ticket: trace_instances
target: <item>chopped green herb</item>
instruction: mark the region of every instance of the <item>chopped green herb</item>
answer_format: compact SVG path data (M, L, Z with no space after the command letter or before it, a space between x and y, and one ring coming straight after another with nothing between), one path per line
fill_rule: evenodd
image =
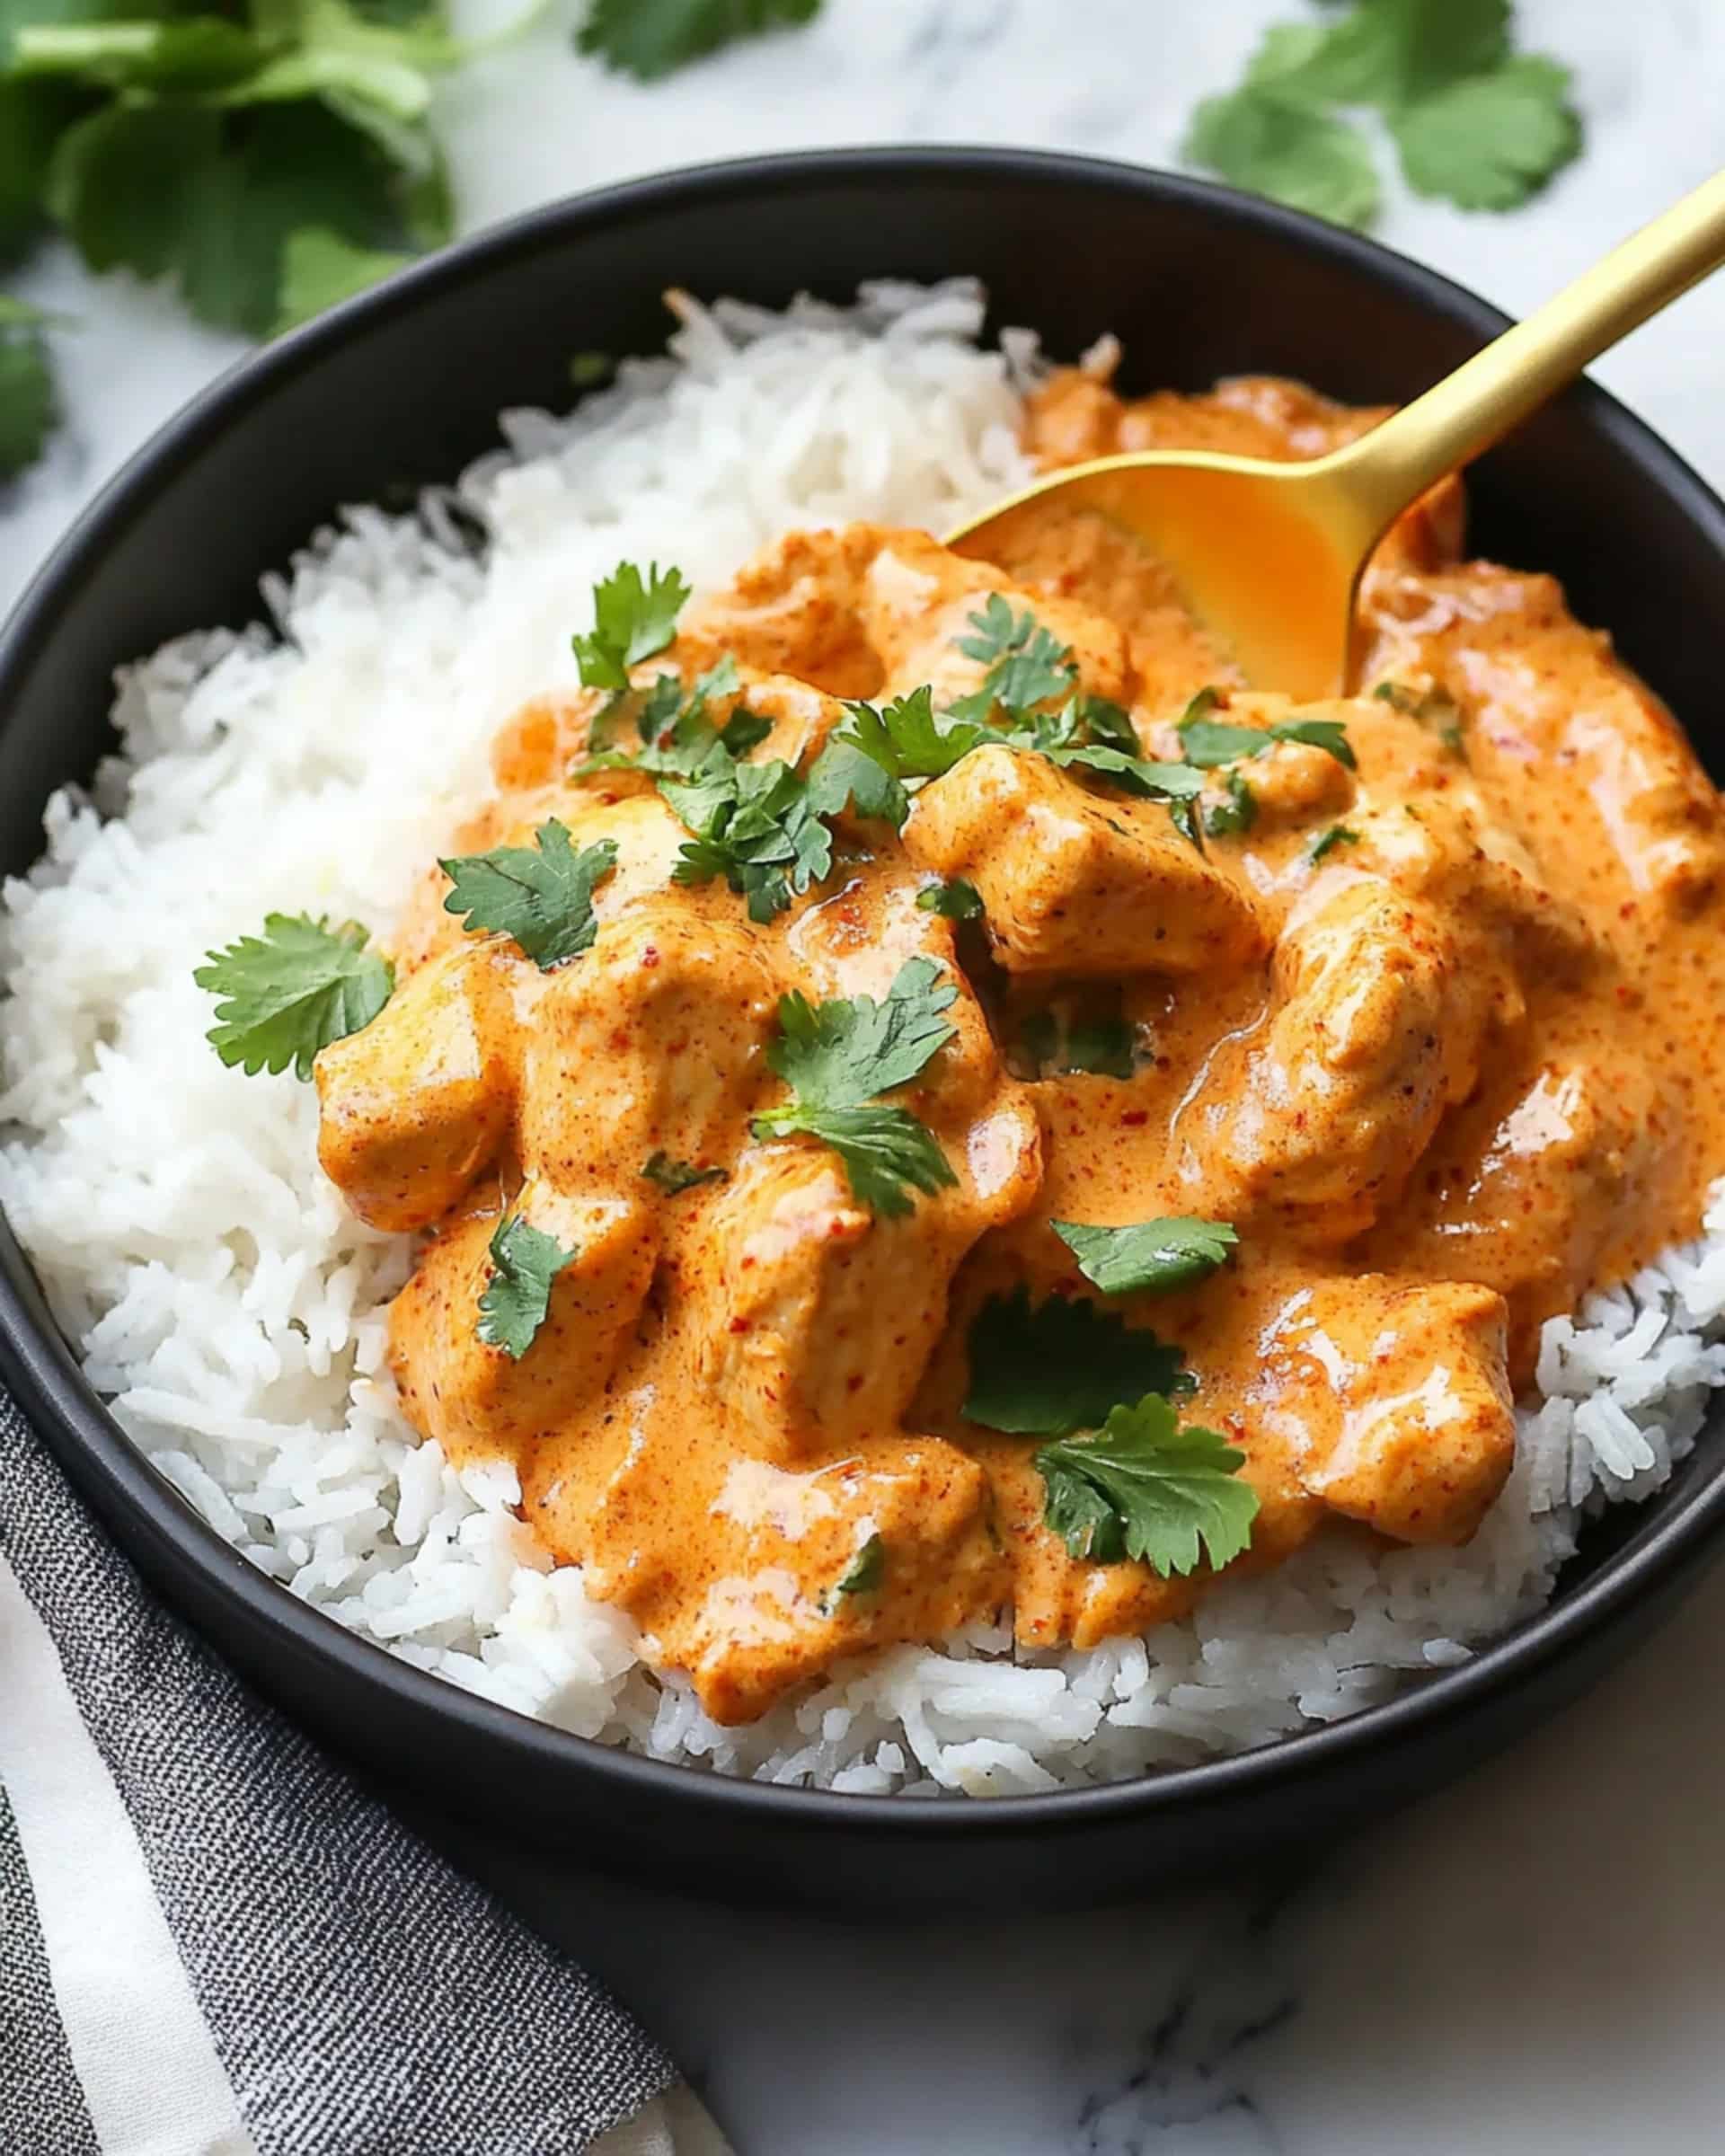
M534 847L502 846L479 855L443 859L439 864L452 883L444 909L464 918L466 931L506 935L543 971L550 971L591 947L598 928L591 900L595 888L616 865L616 843L604 839L575 853L567 826L553 817L537 830Z
M650 83L740 40L809 22L819 11L822 0L589 0L576 39L578 49L600 59L610 67Z
M1016 615L1004 596L996 593L988 596L981 611L968 616L977 634L956 640L960 650L987 668L979 691L951 706L951 716L963 720L986 721L999 707L1013 717L1024 717L1039 705L1071 694L1076 686L1077 670L1069 647L1064 645L1027 609Z
M1188 713L1177 725L1186 762L1200 771L1208 771L1261 755L1277 743L1296 743L1321 747L1350 770L1358 765L1342 721L1306 720L1285 722L1264 729L1247 728L1214 720L1202 711L1194 715L1190 706Z
M40 313L24 303L0 293L0 482L30 466L40 454L57 417L57 403ZM0 109L0 128L4 126L4 112Z
M1166 1292L1200 1282L1225 1262L1239 1238L1230 1224L1190 1216L1170 1216L1119 1227L1100 1227L1057 1220L1048 1224L1075 1253L1082 1274L1105 1294L1119 1295L1137 1292Z
M728 1180L728 1171L719 1166L701 1166L670 1156L662 1150L656 1150L642 1165L641 1175L668 1195L677 1195L689 1188L710 1182Z
M1125 1079L1132 1077L1136 1067L1133 1029L1124 1021L1114 1017L1075 1021L1066 1029L1061 1066L1068 1074L1084 1074Z
M393 992L395 972L389 959L367 949L367 931L350 922L332 929L326 919L270 914L261 937L245 937L207 956L208 962L193 973L196 985L218 997L216 1025L208 1036L226 1065L240 1065L249 1074L281 1073L291 1065L301 1080L310 1079L315 1056L322 1048L364 1028L378 1014Z
M1461 753L1463 742L1460 708L1447 692L1437 686L1421 693L1390 679L1378 684L1372 693L1375 699L1385 702L1397 711L1419 720L1455 753Z
M959 922L979 920L984 915L983 900L973 884L963 879L955 879L925 887L918 892L916 902L918 909Z
M412 254L400 250L382 250L357 245L338 233L321 226L307 226L288 234L283 248L280 297L275 328L279 332L300 325L342 301L351 298L415 260Z
M798 993L780 1000L780 1035L766 1050L769 1065L792 1089L792 1103L755 1118L752 1129L764 1139L805 1135L829 1145L844 1161L854 1196L886 1216L902 1215L912 1208L911 1188L930 1195L957 1180L932 1132L907 1109L880 1102L878 1097L915 1079L957 1030L943 1014L957 998L957 988L933 959L916 958L904 962L884 999L836 999L813 1007Z
M835 1593L840 1598L871 1592L880 1586L884 1577L886 1564L886 1549L879 1532L871 1533L860 1546L850 1567L836 1585Z
M1227 800L1209 804L1204 811L1203 826L1207 836L1216 837L1242 835L1251 830L1257 818L1257 800L1249 783L1237 770L1229 770L1225 780Z
M881 708L856 701L847 705L848 716L825 745L809 776L809 795L818 814L834 815L850 805L859 817L881 818L901 828L909 810L909 786L945 773L971 749L998 737L987 727L935 717L931 689L926 685Z
M477 1336L483 1344L500 1348L517 1362L526 1355L547 1317L553 1282L577 1255L513 1212L503 1217L489 1245L493 1274L480 1298Z
M971 1324L969 1335L969 1381L963 1412L971 1421L1009 1434L1060 1436L1101 1426L1115 1409L1140 1401L1146 1393L1172 1394L1190 1390L1192 1381L1182 1373L1183 1352L1146 1329L1129 1327L1120 1316L1081 1299L1053 1295L1034 1305L1022 1286L1008 1296L987 1299Z
M1162 1577L1190 1574L1205 1556L1218 1569L1248 1549L1260 1503L1256 1491L1238 1475L1246 1456L1208 1428L1181 1425L1168 1398L1152 1393L1114 1409L1099 1430L1041 1445L1034 1457L1046 1490L1045 1520L1075 1558L1111 1562L1127 1557L1146 1562Z
M1510 0L1359 0L1324 22L1278 24L1267 31L1238 89L1199 106L1183 147L1187 159L1238 185L1347 224L1366 226L1378 212L1380 191L1369 144L1342 111L1374 106L1387 123L1410 187L1471 209L1506 210L1525 201L1579 152L1582 128L1569 100L1570 71L1548 57L1512 50Z
M629 687L629 667L662 651L674 639L678 616L691 592L675 566L662 574L653 562L644 578L637 563L624 561L605 580L594 588L595 629L589 635L577 635L571 640L583 685L621 690Z
M1250 82L1231 93L1205 99L1193 111L1180 153L1183 159L1243 190L1265 196L1343 225L1364 229L1376 221L1382 196L1368 144L1353 126L1314 107Z
M1493 73L1456 81L1393 115L1391 124L1409 186L1420 195L1447 199L1464 209L1503 211L1517 208L1579 153L1582 126L1569 100L1570 71L1544 56L1526 55L1510 58Z
M615 363L611 354L603 351L588 349L575 352L571 356L568 371L571 385L579 390L589 389L605 381L614 371Z
M1089 1074L1125 1079L1132 1076L1136 1068L1136 1033L1132 1026L1119 1017L1105 1015L1063 1018L1051 1010L1040 1009L1027 1013L1019 1025L1019 1044L1025 1059L1039 1076L1056 1074Z
M1305 859L1314 866L1324 860L1328 854L1340 846L1358 844L1359 834L1349 827L1335 824L1315 837L1306 848Z
M700 886L720 876L747 901L750 919L767 922L827 874L832 865L832 833L816 812L807 786L796 771L779 760L758 764L737 762L721 747L688 783L661 778L660 791L693 836L682 847L673 875L677 882Z

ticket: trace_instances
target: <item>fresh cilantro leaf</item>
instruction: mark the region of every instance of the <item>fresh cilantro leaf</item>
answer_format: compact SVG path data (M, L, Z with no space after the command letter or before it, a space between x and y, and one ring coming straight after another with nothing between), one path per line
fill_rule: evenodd
M1186 716L1177 725L1185 761L1204 772L1263 753L1273 738L1265 729L1239 726L1202 715Z
M944 1014L957 1000L958 989L935 959L920 957L906 959L880 1003L868 997L836 999L813 1007L798 993L780 1000L780 1036L767 1048L768 1065L794 1091L801 1103L825 1108L860 1106L917 1076L941 1047L956 1037L956 1029Z
M807 24L818 12L822 0L590 0L577 36L578 49L644 82L658 79L740 40L772 31Z
M1061 768L1086 771L1107 779L1127 792L1176 803L1190 802L1203 790L1203 773L1189 764L1130 755L1107 745L1084 744L1070 748L1052 747L1039 750Z
M1113 1017L1075 1021L1066 1028L1061 1066L1066 1073L1101 1075L1122 1079L1130 1078L1136 1067L1133 1029L1123 1021Z
M64 126L78 113L80 101L76 91L66 86L9 78L5 72L7 6L0 0L0 261L9 258L33 234L42 218L42 195L54 142Z
M762 764L737 764L721 747L689 784L661 779L659 791L694 835L683 846L672 875L680 883L700 886L720 876L747 899L749 918L764 923L829 873L832 862L831 833L812 808L807 786L796 772L779 760Z
M444 909L463 918L468 932L497 932L509 937L543 972L552 970L592 946L598 928L591 903L594 888L616 865L615 842L602 839L576 854L566 826L553 817L538 829L533 847L502 846L479 855L445 859L439 864L453 884Z
M0 482L18 473L37 459L57 419L57 403L41 319L36 309L0 293Z
M364 1028L380 1012L394 989L394 969L389 959L367 949L367 931L350 922L332 929L325 919L270 914L261 937L244 937L220 950L212 950L192 976L197 985L217 996L217 1024L208 1035L225 1065L241 1066L249 1074L281 1073L291 1065L301 1081L311 1078L314 1056L324 1047Z
M1542 56L1526 55L1512 58L1496 71L1451 84L1394 115L1391 123L1409 184L1417 194L1449 199L1464 209L1505 211L1518 207L1578 155L1581 146L1581 123L1569 101L1570 70Z
M504 1216L488 1246L494 1274L479 1299L478 1339L519 1361L527 1352L547 1316L553 1280L578 1255L514 1212Z
M1247 728L1212 719L1206 711L1194 713L1191 708L1177 725L1186 762L1200 771L1209 771L1263 754L1277 743L1296 743L1321 747L1349 769L1357 768L1357 760L1341 721L1321 720L1302 720L1280 723L1266 729Z
M1203 824L1206 835L1214 837L1241 835L1251 830L1257 818L1257 799L1246 779L1236 770L1230 770L1225 779L1227 800L1210 804L1205 808Z
M1358 844L1359 834L1349 827L1341 825L1334 825L1317 835L1307 847L1305 857L1308 864L1316 865L1340 846Z
M622 689L629 687L629 667L662 651L674 639L677 617L691 594L678 570L672 566L662 576L655 561L644 578L637 563L624 561L605 580L594 588L595 629L589 635L576 635L572 641L581 681L586 685Z
M1084 696L1077 699L1075 719L1092 743L1112 747L1135 758L1141 755L1141 745L1126 709L1101 697Z
M1252 1526L1261 1506L1257 1494L1237 1473L1246 1457L1215 1432L1198 1426L1181 1426L1169 1399L1152 1393L1113 1410L1099 1431L1042 1445L1034 1456L1046 1489L1045 1523L1064 1540L1072 1557L1109 1562L1126 1557L1146 1562L1161 1577L1190 1574L1204 1557L1218 1570L1250 1547Z
M392 122L389 150L359 117L366 100L305 94L292 102L265 102L266 69L220 94L226 106L254 96L256 103L242 112L186 99L110 102L65 130L56 146L46 186L47 204L90 266L99 271L124 267L149 281L174 276L192 313L217 326L263 336L281 317L285 256L290 236L312 227L334 234L358 249L377 249L447 235L447 216L425 208L437 160L421 120ZM410 137L423 163L409 170L402 162Z
M718 738L727 754L736 760L742 759L771 735L774 722L764 716L738 704L718 733ZM698 680L696 686L699 693L702 685Z
M958 991L932 959L907 959L882 1001L839 998L813 1007L798 993L780 1000L780 1035L767 1048L768 1064L793 1091L791 1104L756 1118L751 1127L760 1138L811 1135L840 1153L854 1196L887 1217L910 1211L909 1188L931 1194L958 1180L931 1131L907 1110L876 1099L917 1076L957 1030L944 1016Z
M1124 1079L1132 1076L1136 1067L1135 1031L1125 1021L1114 1016L1084 1016L1064 1020L1050 1009L1030 1012L1020 1023L1019 1046L1037 1074L1095 1074Z
M912 1210L911 1188L931 1196L958 1180L933 1134L910 1112L888 1103L855 1108L795 1108L755 1118L755 1135L765 1137L814 1136L843 1159L853 1196L885 1217L898 1217Z
M809 802L815 813L824 816L838 815L849 809L864 820L881 820L901 829L909 811L909 797L902 782L877 758L843 730L827 739L810 771L807 782Z
M835 814L852 805L860 817L881 818L901 828L909 809L909 785L942 774L973 748L997 736L985 725L935 717L931 689L925 685L882 708L855 701L847 705L847 716L825 746L809 777L811 800L818 814Z
M983 900L974 886L964 879L955 879L925 887L918 892L916 902L918 909L960 922L979 920L984 915Z
M251 31L217 15L197 15L171 19L20 24L13 37L12 72L17 77L70 76L89 86L146 93L181 91L202 93L225 88L257 70L270 56L270 48Z
M1247 68L1248 82L1313 105L1375 105L1386 110L1404 105L1465 76L1496 69L1509 51L1510 0L1364 0L1327 23L1278 25L1268 31Z
M1354 127L1278 90L1250 84L1231 94L1206 99L1194 112L1180 153L1188 163L1215 173L1228 183L1348 226L1363 229L1375 220L1382 198L1368 145Z
M708 1182L728 1180L728 1171L717 1166L701 1167L688 1162L673 1158L662 1150L656 1150L642 1165L641 1175L668 1195L677 1195L687 1189Z
M1304 744L1320 748L1351 771L1358 768L1358 759L1348 738L1344 723L1337 720L1299 720L1273 726L1269 731L1271 741Z
M1461 708L1443 688L1435 687L1421 693L1388 679L1378 684L1372 693L1375 699L1387 702L1395 710L1417 720L1438 737L1453 754L1465 756Z
M1548 57L1512 53L1510 0L1361 0L1327 22L1274 25L1261 42L1239 90L1199 108L1184 154L1236 183L1354 225L1368 223L1376 208L1377 184L1366 140L1334 109L1372 105L1384 116L1398 146L1406 179L1416 192L1444 197L1466 208L1506 210L1524 200L1579 152L1581 127L1568 101L1569 72Z
M1166 1292L1197 1284L1220 1267L1239 1238L1230 1224L1190 1216L1170 1216L1119 1227L1099 1227L1053 1219L1049 1224L1073 1251L1084 1276L1105 1294L1117 1295L1137 1292Z
M1016 718L1055 698L1071 695L1078 675L1070 651L1027 608L1016 616L1004 596L996 593L988 596L981 611L968 615L976 635L957 639L958 649L987 668L979 691L951 704L951 716L963 721L986 722L998 707Z
M411 261L414 256L402 252L357 247L338 234L323 227L312 226L289 234L284 249L279 310L275 328L278 333L307 322L331 307L362 292Z
M971 1323L969 1334L969 1382L962 1413L977 1424L1009 1434L1057 1437L1101 1427L1115 1409L1139 1401L1147 1393L1170 1394L1191 1390L1192 1380L1182 1373L1183 1352L1146 1329L1130 1328L1118 1313L1101 1310L1087 1300L1053 1295L1035 1305L1022 1286L1007 1297L989 1297Z
M836 1585L835 1593L843 1597L873 1591L880 1586L885 1574L886 1551L882 1536L877 1532L870 1534L858 1549L850 1568Z

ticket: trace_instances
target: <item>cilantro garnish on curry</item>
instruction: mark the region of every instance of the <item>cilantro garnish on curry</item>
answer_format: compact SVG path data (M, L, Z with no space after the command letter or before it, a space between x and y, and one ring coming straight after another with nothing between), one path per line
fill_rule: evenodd
M1725 1140L1703 1055L1725 1011L1725 962L1712 919L1725 865L1719 800L1670 719L1541 578L1460 561L1458 490L1422 501L1379 550L1362 602L1373 693L1308 708L1243 685L1151 561L1084 511L1047 506L972 561L917 533L862 526L792 535L698 600L676 569L624 563L597 588L572 688L530 702L492 744L493 789L426 872L380 952L358 927L277 915L202 968L225 1061L317 1078L323 1166L367 1224L426 1238L393 1312L393 1364L406 1418L456 1460L512 1462L526 1518L722 1720L743 1721L846 1656L1010 1612L1023 1649L1089 1645L1183 1613L1226 1570L1272 1567L1329 1519L1402 1543L1465 1542L1504 1484L1540 1324L1694 1226ZM1125 403L1101 379L1066 372L1032 401L1031 445L1052 463L1165 441L1279 455L1318 453L1372 420L1272 381Z

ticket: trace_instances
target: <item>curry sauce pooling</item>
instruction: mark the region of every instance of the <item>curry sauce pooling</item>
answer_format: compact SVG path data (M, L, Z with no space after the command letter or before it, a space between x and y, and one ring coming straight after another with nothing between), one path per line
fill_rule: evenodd
M1693 1230L1725 1153L1716 1071L1725 988L1716 916L1725 849L1719 800L1672 719L1541 577L1462 561L1460 490L1446 487L1402 520L1368 575L1367 694L1311 708L1247 688L1150 561L1095 520L1044 510L971 561L916 533L862 526L791 536L694 604L672 576L619 572L580 650L583 689L529 704L493 744L494 787L411 897L387 957L344 944L317 1063L323 1164L367 1222L429 1237L393 1312L393 1362L407 1417L457 1461L513 1462L526 1518L723 1721L744 1721L840 1657L893 1640L933 1639L1009 1606L1024 1646L1086 1645L1189 1610L1221 1568L1270 1566L1335 1516L1402 1542L1464 1542L1504 1483L1541 1322ZM1097 376L1066 372L1032 400L1028 438L1046 463L1152 444L1311 456L1373 421L1280 381L1124 402Z

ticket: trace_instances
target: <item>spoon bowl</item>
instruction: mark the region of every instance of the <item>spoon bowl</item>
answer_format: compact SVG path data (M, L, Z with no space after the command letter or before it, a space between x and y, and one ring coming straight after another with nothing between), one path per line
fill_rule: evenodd
M1314 702L1355 687L1354 610L1360 580L1372 551L1393 523L1429 488L1462 467L1570 384L1588 363L1725 261L1725 172L1721 172L1623 243L1530 317L1506 331L1432 388L1359 438L1317 460L1285 463L1200 452L1137 452L1081 464L1052 473L948 533L948 544L986 560L1021 519L1045 520L1051 506L1102 516L1165 565L1184 601L1230 652L1247 683Z

